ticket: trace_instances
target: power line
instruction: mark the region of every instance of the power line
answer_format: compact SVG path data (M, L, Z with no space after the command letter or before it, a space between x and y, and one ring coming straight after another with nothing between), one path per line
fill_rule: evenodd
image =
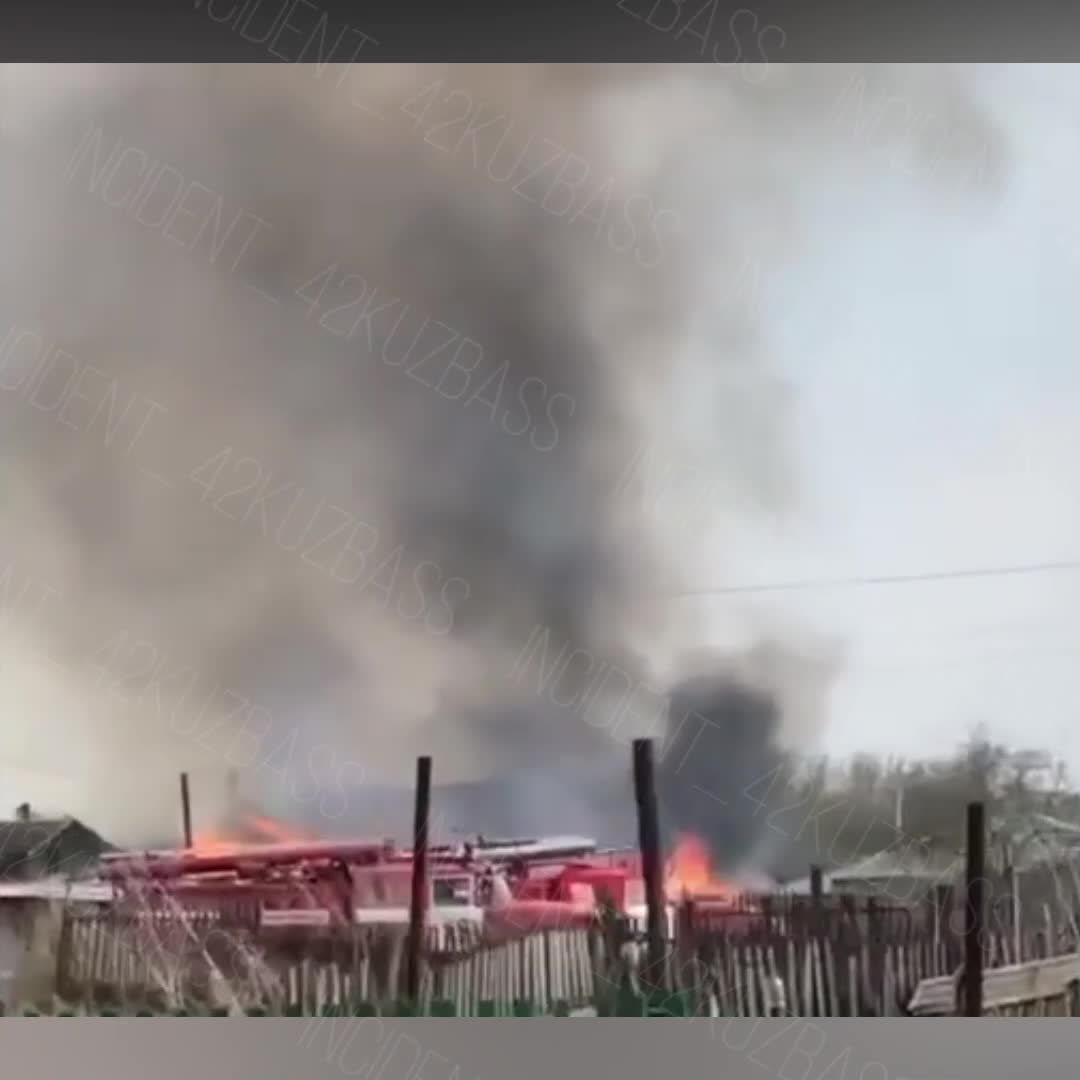
M1061 572L1074 572L1080 570L1080 560L1062 561L983 568L964 568L945 571L828 579L807 579L776 583L724 586L672 591L671 596L680 597L836 589L907 584L980 578L1028 575Z
M956 656L911 658L897 663L882 663L854 661L846 665L847 671L858 677L898 674L921 670L955 670L985 664L999 665L1003 668L1011 664L1037 664L1051 662L1067 662L1075 667L1080 647L1064 647L1053 649L1044 649L1020 647L991 650Z

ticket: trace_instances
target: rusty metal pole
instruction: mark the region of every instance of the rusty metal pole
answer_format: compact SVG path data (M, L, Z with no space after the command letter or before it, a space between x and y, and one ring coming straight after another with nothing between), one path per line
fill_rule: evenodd
M966 1017L982 1017L983 993L983 951L985 916L985 822L984 805L980 802L972 802L967 807L965 951L959 1014Z
M651 739L636 739L633 743L633 764L635 797L637 806L640 848L647 912L648 967L652 982L658 986L666 986L666 928L667 916L666 893L664 881Z
M188 776L187 772L181 772L180 777L181 803L184 841L184 847L190 850L193 846L193 841L190 798Z
M407 964L407 994L410 1002L417 1006L420 1000L427 899L427 863L432 761L431 756L422 756L417 759L411 891Z

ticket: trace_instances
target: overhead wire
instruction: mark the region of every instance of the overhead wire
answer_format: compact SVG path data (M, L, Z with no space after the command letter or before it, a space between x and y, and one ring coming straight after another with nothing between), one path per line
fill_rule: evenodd
M874 575L815 579L811 578L752 584L741 584L672 590L669 595L679 597L787 592L885 586L959 580L1080 571L1080 559L978 568L965 568L904 574Z

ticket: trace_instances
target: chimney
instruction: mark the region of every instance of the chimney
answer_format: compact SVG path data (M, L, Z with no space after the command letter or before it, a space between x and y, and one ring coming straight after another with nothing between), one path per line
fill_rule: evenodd
M16 820L22 822L27 822L31 820L31 808L29 802L24 802L15 809Z

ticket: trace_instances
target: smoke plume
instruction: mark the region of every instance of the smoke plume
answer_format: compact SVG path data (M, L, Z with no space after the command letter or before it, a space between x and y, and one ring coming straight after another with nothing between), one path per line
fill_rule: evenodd
M666 735L657 777L663 823L669 832L690 831L707 839L719 866L729 875L758 869L785 833L789 822L778 823L798 752L812 744L826 716L828 693L840 658L834 644L804 636L798 644L768 639L747 652L715 657L699 656L671 691Z
M586 716L624 699L627 684L665 687L673 659L694 633L669 595L696 567L674 515L642 503L634 461L707 456L715 517L791 508L798 484L788 448L789 394L770 364L759 299L738 290L746 267L779 265L798 244L797 191L835 158L858 157L866 148L834 115L850 72L772 69L768 87L745 81L738 70L264 67L24 71L20 111L10 110L0 362L0 416L5 438L0 566L49 593L40 618L11 618L4 752L40 777L40 793L125 841L173 827L176 772L191 770L197 818L215 813L227 769L239 768L280 814L341 824L357 814L350 793L380 781L407 780L413 755L432 752L439 779L477 779L508 768L556 769L570 759L628 773L625 743ZM781 719L769 684L737 690L725 684L696 689L687 704L716 722L707 755L693 757L708 774L767 766ZM554 682L513 674L537 632L550 658L573 656ZM992 131L957 86L947 87L967 123L993 143ZM745 851L742 824L711 833L725 854ZM596 814L611 785L580 793L582 814ZM683 824L706 826L702 811L670 803Z

